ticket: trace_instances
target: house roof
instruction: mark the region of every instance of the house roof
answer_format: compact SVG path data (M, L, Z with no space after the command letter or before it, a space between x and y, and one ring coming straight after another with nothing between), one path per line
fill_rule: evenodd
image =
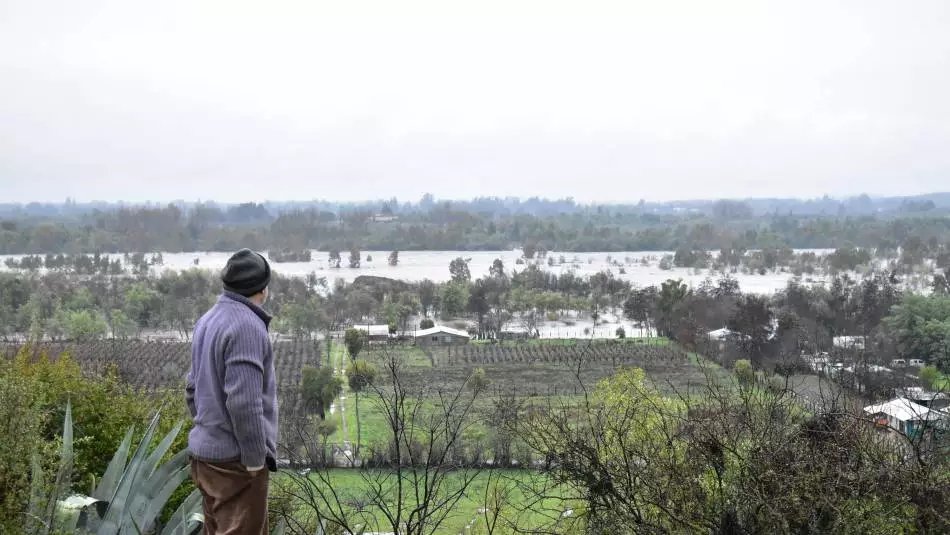
M930 391L918 386L911 386L898 389L897 392L900 396L913 400L934 401L946 400L950 398L947 393Z
M710 338L715 339L722 339L738 334L727 328L721 328L716 330L708 332L707 334Z
M353 325L353 328L362 331L366 332L370 336L389 336L389 329L388 325Z
M846 348L856 346L862 346L865 344L865 340L864 336L835 336L832 340L834 346L839 347Z
M882 403L865 407L864 412L868 414L885 414L901 421L924 420L943 418L947 415L940 411L933 411L927 407L900 396L889 401ZM929 416L932 411L934 413L934 417Z
M470 338L470 336L467 332L443 326L434 326L434 327L427 329L416 331L415 337L424 337L442 333L466 338Z

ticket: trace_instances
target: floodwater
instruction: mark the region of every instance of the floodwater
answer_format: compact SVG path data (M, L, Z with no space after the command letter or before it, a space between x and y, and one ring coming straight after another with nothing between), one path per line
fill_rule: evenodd
M477 278L487 274L494 260L501 259L507 273L526 268L516 263L522 254L520 249L505 251L400 251L398 266L390 266L387 261L390 251L361 251L361 267L354 269L347 267L349 252L341 252L342 268L329 268L327 252L313 251L311 262L272 263L273 271L284 275L304 276L312 272L319 277L325 277L331 286L335 278L350 282L360 275L371 275L409 281L428 279L439 282L451 279L448 266L453 259L460 257L467 259L472 277ZM667 252L595 252L591 253L549 252L545 259L535 260L543 269L559 274L572 271L579 276L587 276L606 270L641 287L660 284L668 279L681 279L689 285L698 286L705 278L718 279L722 274L709 270L698 270L687 268L659 269L659 261ZM163 265L153 267L152 272L157 275L164 269L180 270L194 267L219 271L225 264L231 252L191 252L187 253L162 253ZM779 271L763 275L738 273L732 274L744 292L770 294L784 287L793 274ZM22 255L0 255L0 270L6 270L5 258L20 258ZM824 282L825 277L816 275L803 277L804 282ZM808 250L820 254L827 254L832 250ZM553 259L553 265L548 265L548 259ZM110 255L121 259L123 255Z

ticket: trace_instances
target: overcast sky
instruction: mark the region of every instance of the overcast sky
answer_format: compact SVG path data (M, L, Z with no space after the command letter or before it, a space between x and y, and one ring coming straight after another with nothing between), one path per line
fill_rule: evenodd
M919 193L950 190L950 3L946 0L571 1L276 1L0 0L0 202L42 200L248 200L418 198L426 191L445 198L497 195L572 197L583 201L659 200L695 198Z

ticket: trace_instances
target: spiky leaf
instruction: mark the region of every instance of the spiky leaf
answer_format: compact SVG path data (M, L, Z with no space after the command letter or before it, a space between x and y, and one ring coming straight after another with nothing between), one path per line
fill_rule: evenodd
M111 503L114 497L125 468L131 446L132 438L134 429L130 427L118 449L115 453L99 483L92 495L97 499Z
M168 522L161 532L161 535L189 535L194 527L199 526L203 521L203 517L200 512L202 505L202 494L196 489L186 498L175 512L171 516Z
M158 424L160 413L156 412L121 478L116 492L103 521L98 530L99 535L114 535L121 532L122 528L131 529L129 521L131 518L127 511L130 498L136 494L137 486L147 482L138 479L141 467L147 456L148 446L151 442Z

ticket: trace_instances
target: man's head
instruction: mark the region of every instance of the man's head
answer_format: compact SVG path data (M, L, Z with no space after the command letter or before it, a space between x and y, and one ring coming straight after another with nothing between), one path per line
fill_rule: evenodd
M267 295L267 287L269 283L271 274L270 266L264 257L258 253L245 248L232 255L221 273L221 278L224 284L224 289L247 297L261 305L266 299Z

